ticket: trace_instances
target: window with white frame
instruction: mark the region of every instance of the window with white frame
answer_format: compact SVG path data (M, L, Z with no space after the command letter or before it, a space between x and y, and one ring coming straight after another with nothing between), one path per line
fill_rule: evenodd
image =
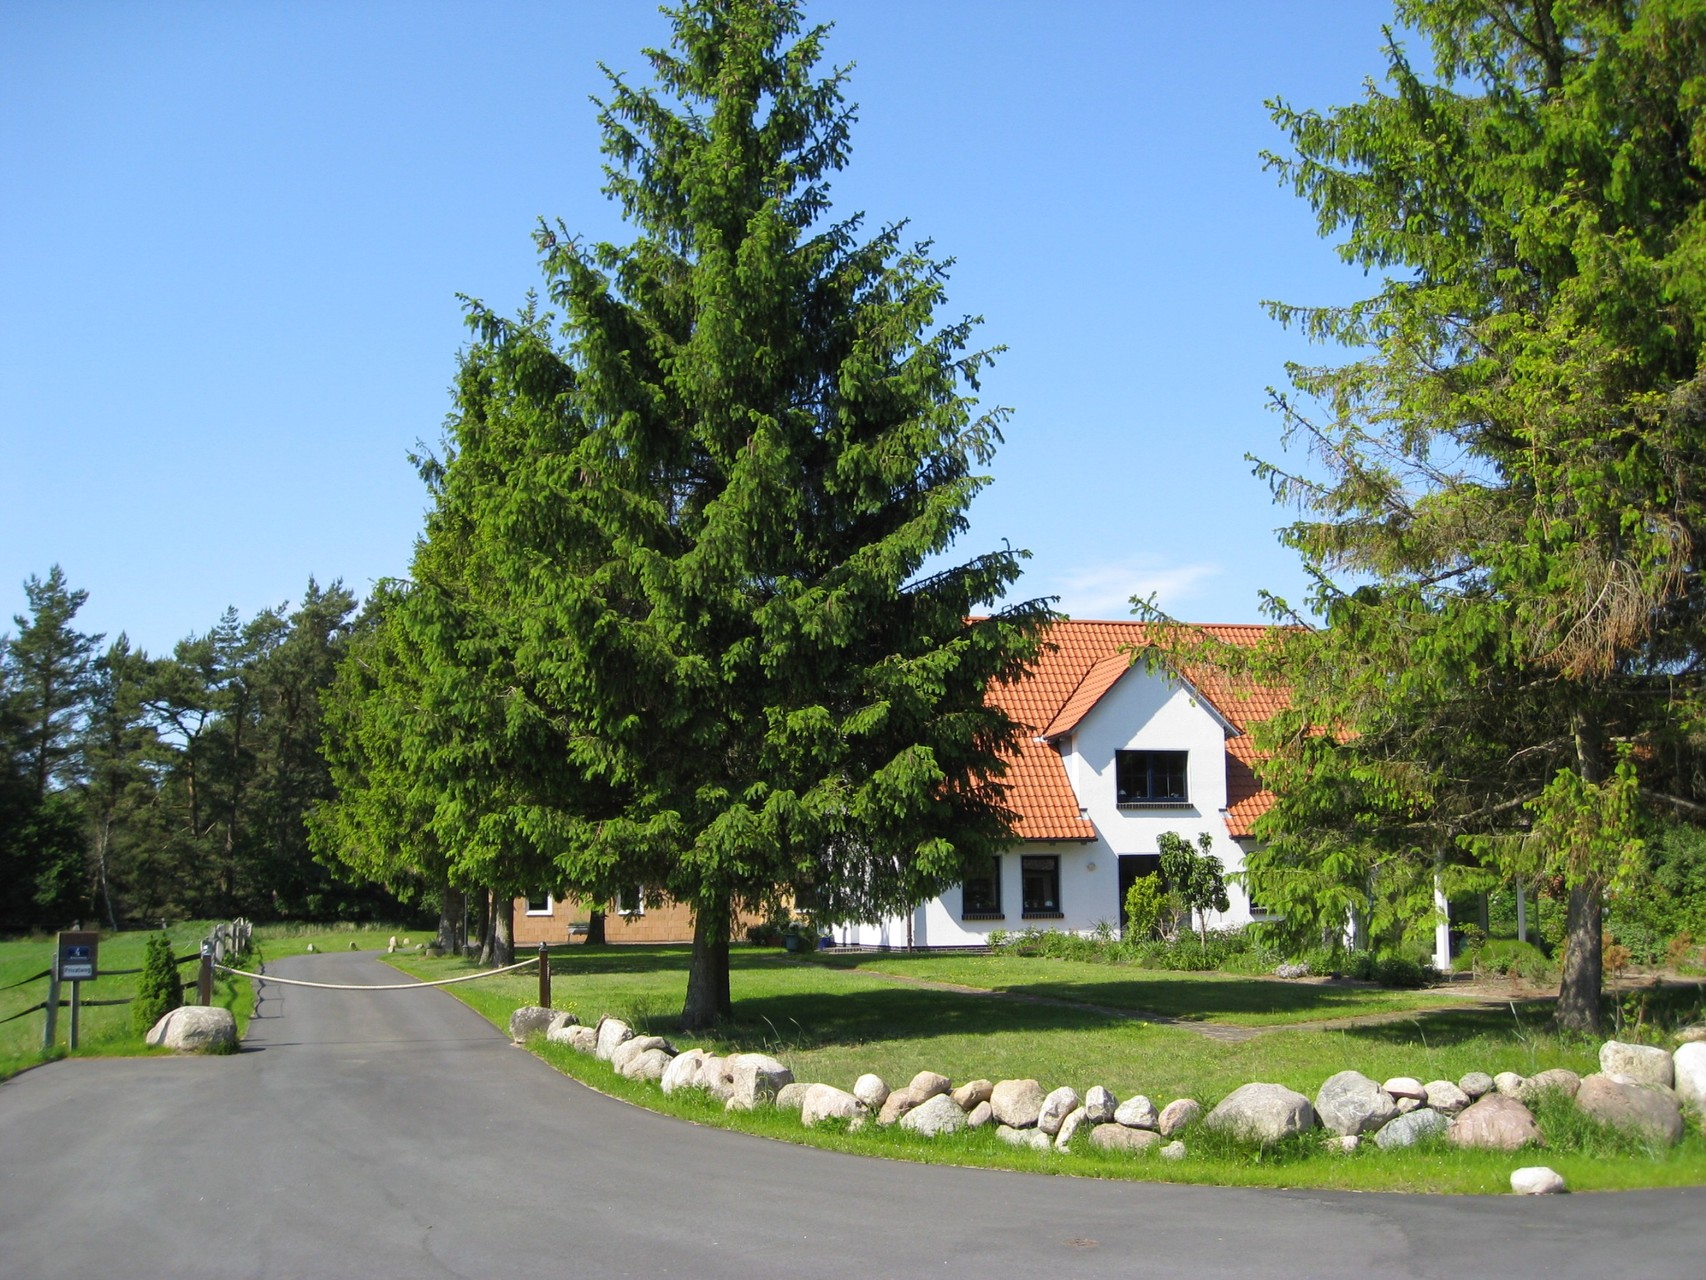
M528 895L525 913L528 916L549 916L553 914L555 902L551 893Z
M619 915L628 916L639 916L644 915L644 898L642 890L636 886L619 891L616 898L616 910Z

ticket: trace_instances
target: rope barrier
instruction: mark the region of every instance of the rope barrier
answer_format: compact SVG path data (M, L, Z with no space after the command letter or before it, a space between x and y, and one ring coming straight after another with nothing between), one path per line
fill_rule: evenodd
M227 973L269 983L321 989L364 991L409 990L443 986L497 976L525 968L535 968L538 962L535 958L505 967L468 975L432 981L420 981L403 984L332 984L282 978L266 974L240 970L216 962L213 967Z

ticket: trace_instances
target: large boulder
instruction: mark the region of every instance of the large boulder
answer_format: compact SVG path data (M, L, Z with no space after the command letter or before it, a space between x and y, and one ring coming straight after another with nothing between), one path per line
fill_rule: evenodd
M935 1096L947 1094L951 1092L951 1082L949 1078L938 1073L925 1070L917 1073L907 1087L915 1093L921 1102Z
M595 1054L600 1060L610 1061L617 1046L633 1038L635 1033L631 1027L622 1020L611 1017L603 1017L597 1025L597 1038Z
M1114 1122L1118 1106L1118 1099L1104 1086L1097 1085L1089 1088L1084 1096L1084 1105L1086 1112L1086 1121L1094 1126Z
M1267 1146L1314 1127L1316 1123L1314 1108L1307 1097L1281 1085L1256 1081L1240 1087L1220 1102L1204 1119L1204 1124L1241 1142Z
M1398 1116L1398 1109L1391 1095L1373 1080L1352 1069L1334 1074L1323 1083L1314 1101L1314 1107L1322 1126L1334 1134L1349 1135L1376 1131Z
M557 1015L556 1011L541 1006L524 1006L513 1011L508 1022L508 1029L513 1043L522 1044L531 1034L544 1034Z
M230 1010L211 1006L185 1005L168 1012L155 1023L145 1038L148 1045L184 1052L221 1054L234 1052L237 1046L236 1021Z
M798 1112L802 1111L805 1095L812 1085L808 1082L794 1082L783 1086L778 1092L774 1104L777 1111L791 1111Z
M1081 1106L1081 1100L1076 1090L1064 1085L1047 1094L1038 1114L1037 1127L1051 1136L1057 1135L1066 1116Z
M1117 1124L1128 1128L1146 1130L1158 1130L1160 1123L1160 1116L1150 1098L1144 1095L1136 1095L1116 1106L1112 1119Z
M1682 1139L1684 1125L1677 1097L1671 1090L1626 1083L1600 1072L1586 1077L1575 1096L1576 1105L1583 1111L1603 1123L1639 1134L1654 1144L1673 1145Z
M1701 1110L1706 1110L1706 1041L1684 1042L1673 1054L1673 1064L1676 1092L1680 1101Z
M1457 1085L1473 1102L1494 1090L1494 1081L1492 1076L1484 1072L1472 1071L1460 1078Z
M857 1120L863 1113L858 1101L851 1093L826 1084L813 1084L807 1088L802 1100L801 1111L802 1124L809 1127L830 1119Z
M661 1051L668 1057L674 1057L673 1048L667 1039L657 1036L635 1036L619 1043L612 1050L609 1056L610 1063L619 1074L626 1075L628 1064L641 1054L654 1051Z
M1197 1120L1202 1114L1203 1108L1199 1101L1189 1098L1174 1099L1161 1110L1157 1119L1156 1130L1164 1137L1173 1137Z
M559 1042L567 1028L579 1025L579 1018L571 1012L557 1012L545 1027L545 1036L548 1041Z
M1446 1080L1434 1080L1425 1085L1427 1106L1436 1111L1449 1116L1457 1116L1471 1104L1472 1100L1458 1085Z
M994 1122L993 1109L990 1103L987 1099L975 1104L967 1114L967 1127L974 1129L982 1128Z
M1000 1125L1016 1129L1035 1127L1046 1095L1036 1079L1002 1080L994 1085L990 1100L994 1117Z
M969 1113L980 1104L989 1102L993 1092L993 1083L986 1079L977 1079L969 1082L953 1090L950 1095L958 1106Z
M865 1108L874 1113L880 1111L892 1091L881 1077L871 1073L861 1075L855 1082L852 1093Z
M1149 1152L1159 1146L1162 1141L1161 1135L1151 1129L1130 1127L1116 1123L1096 1126L1090 1130L1088 1141L1091 1146L1097 1149L1138 1154Z
M888 1126L898 1123L906 1114L925 1100L909 1086L890 1091L878 1112L877 1121L879 1125Z
M1064 1117L1055 1135L1055 1145L1058 1150L1067 1150L1077 1132L1086 1125L1088 1113L1085 1107L1079 1106Z
M547 1041L562 1044L577 1052L590 1055L596 1053L597 1033L595 1028L577 1024L549 1029L546 1034Z
M716 1100L725 1102L733 1095L733 1073L729 1058L716 1055L707 1055L701 1065L700 1074L700 1087L706 1090Z
M1382 1149L1394 1149L1413 1145L1425 1137L1444 1133L1449 1129L1451 1122L1445 1115L1426 1107L1422 1107L1401 1115L1389 1122L1374 1135L1374 1142Z
M1567 1097L1574 1097L1581 1084L1581 1078L1577 1073L1566 1068L1553 1068L1538 1073L1526 1081L1519 1094L1524 1101L1533 1101L1547 1091L1560 1093Z
M1528 1082L1527 1078L1515 1072L1499 1072L1493 1077L1495 1090L1498 1094L1521 1099L1526 1089Z
M617 1068L618 1074L630 1079L660 1081L669 1064L673 1059L673 1055L660 1048L653 1047L625 1056L622 1064Z
M936 1093L908 1111L900 1122L900 1128L933 1138L943 1133L954 1133L966 1128L968 1123L966 1113L945 1093Z
M732 1068L732 1091L726 1105L731 1109L752 1110L761 1104L772 1101L783 1086L792 1082L794 1077L790 1069L774 1058L764 1054L746 1053L733 1056L728 1060Z
M666 1095L680 1090L703 1088L702 1073L707 1055L704 1050L695 1048L679 1054L670 1063L660 1080L662 1090Z
M1467 1148L1512 1151L1528 1145L1544 1145L1544 1139L1527 1106L1513 1096L1489 1092L1456 1116L1448 1136L1454 1144Z
M1554 1170L1544 1166L1532 1166L1517 1169L1511 1174L1510 1183L1513 1193L1530 1195L1559 1194L1567 1190L1564 1178Z
M1663 1048L1607 1040L1600 1048L1599 1057L1601 1072L1607 1075L1620 1076L1635 1084L1672 1088L1675 1082L1673 1056Z

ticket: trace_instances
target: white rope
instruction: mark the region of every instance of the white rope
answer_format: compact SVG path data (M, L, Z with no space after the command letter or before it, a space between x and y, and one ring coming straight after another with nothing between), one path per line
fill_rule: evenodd
M529 959L508 966L479 973L432 981L418 981L405 984L333 984L281 978L266 974L246 971L215 963L213 967L230 974L248 977L264 982L312 988L365 991L408 990L448 985L496 976L537 965L537 959Z

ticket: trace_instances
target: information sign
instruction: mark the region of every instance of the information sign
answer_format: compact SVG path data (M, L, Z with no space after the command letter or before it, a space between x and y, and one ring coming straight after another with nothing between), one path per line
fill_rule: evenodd
M60 931L58 935L58 968L60 981L89 981L98 977L98 934L91 931Z

